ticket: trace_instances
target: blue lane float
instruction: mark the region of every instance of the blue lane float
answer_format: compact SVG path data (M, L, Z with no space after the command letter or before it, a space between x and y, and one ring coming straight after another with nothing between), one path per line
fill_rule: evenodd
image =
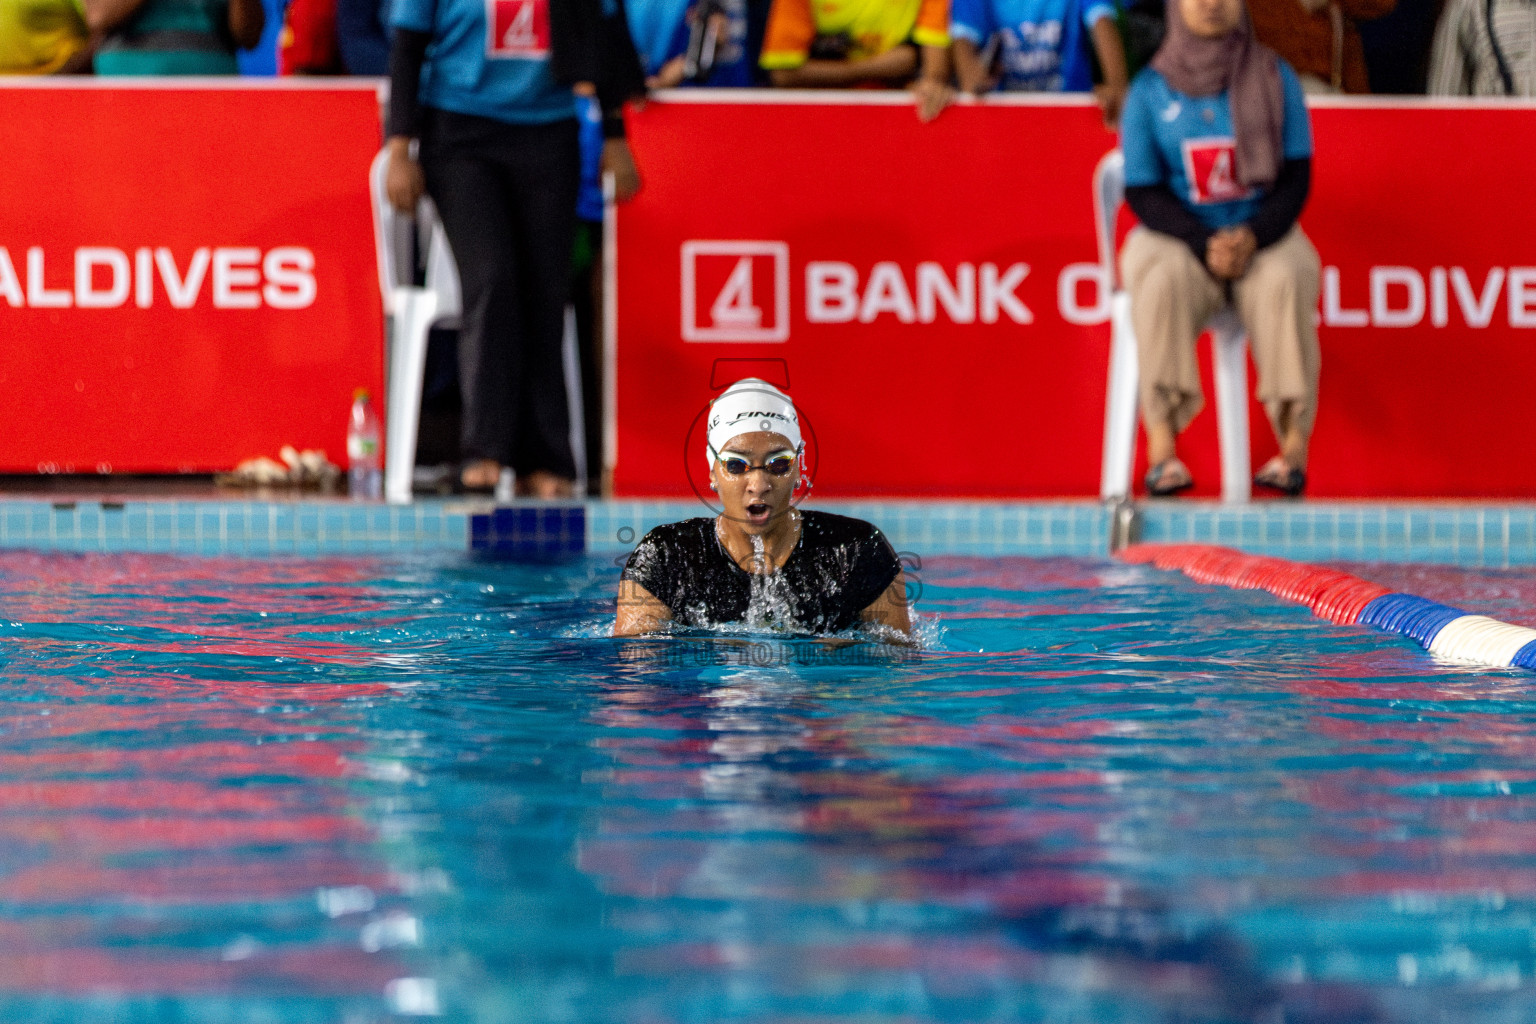
M1410 594L1388 592L1382 587L1337 570L1244 553L1208 544L1138 544L1122 549L1118 556L1127 561L1152 564L1162 569L1179 570L1199 582L1241 588L1264 588L1282 598L1311 606L1314 613L1339 624L1363 624L1411 638L1435 655L1459 662L1489 667L1536 669L1536 630L1479 615Z
M1359 618L1360 623L1408 636L1428 648L1442 629L1451 622L1468 614L1467 612L1413 595L1401 593L1391 593L1378 598L1366 605Z

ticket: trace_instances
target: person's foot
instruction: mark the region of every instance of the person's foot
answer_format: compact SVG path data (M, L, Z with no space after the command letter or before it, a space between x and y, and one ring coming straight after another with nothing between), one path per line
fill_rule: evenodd
M1175 456L1163 460L1150 467L1145 475L1144 482L1147 494L1153 497L1172 496L1193 487L1193 480L1188 468Z
M535 470L525 475L520 475L517 480L517 489L520 494L537 499L564 499L572 497L574 493L574 481L544 470Z
M1272 458L1258 471L1253 480L1255 486L1277 491L1289 497L1297 497L1303 493L1307 479L1305 470L1292 465L1281 455L1277 455Z
M500 476L501 465L493 459L478 459L465 464L461 469L460 478L461 485L466 491L481 492L493 492Z

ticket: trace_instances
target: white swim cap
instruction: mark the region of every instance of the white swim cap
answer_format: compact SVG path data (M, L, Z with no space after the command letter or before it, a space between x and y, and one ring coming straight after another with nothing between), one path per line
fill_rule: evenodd
M803 447L797 412L789 396L760 378L744 378L731 385L711 405L707 419L708 458L711 470L718 455L730 440L744 433L766 431L785 436L798 454Z

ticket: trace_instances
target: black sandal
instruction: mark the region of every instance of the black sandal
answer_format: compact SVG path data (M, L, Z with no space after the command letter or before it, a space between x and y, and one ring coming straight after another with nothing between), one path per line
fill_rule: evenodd
M1304 492L1307 480L1306 471L1284 464L1284 473L1268 472L1270 466L1263 467L1253 480L1255 486L1275 491L1292 498L1298 497Z
M1194 483L1188 472L1187 467L1184 467L1185 475L1183 480L1176 484L1168 485L1163 482L1163 478L1167 473L1170 466L1176 464L1183 466L1178 457L1171 457L1149 468L1144 478L1144 483L1147 494L1152 497L1165 497L1172 496L1192 488Z

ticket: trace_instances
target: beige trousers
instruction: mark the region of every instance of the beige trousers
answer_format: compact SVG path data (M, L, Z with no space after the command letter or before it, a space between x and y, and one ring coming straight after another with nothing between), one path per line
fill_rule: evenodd
M1121 277L1130 296L1131 319L1137 340L1143 423L1166 423L1181 432L1204 405L1195 345L1208 319L1229 302L1224 285L1212 277L1183 242L1171 236L1137 226L1127 238L1120 255ZM1316 412L1320 358L1316 321L1320 272L1319 254L1298 226L1278 242L1256 253L1245 276L1231 284L1231 302L1247 331L1258 378L1257 394L1278 437L1290 426L1310 439Z

